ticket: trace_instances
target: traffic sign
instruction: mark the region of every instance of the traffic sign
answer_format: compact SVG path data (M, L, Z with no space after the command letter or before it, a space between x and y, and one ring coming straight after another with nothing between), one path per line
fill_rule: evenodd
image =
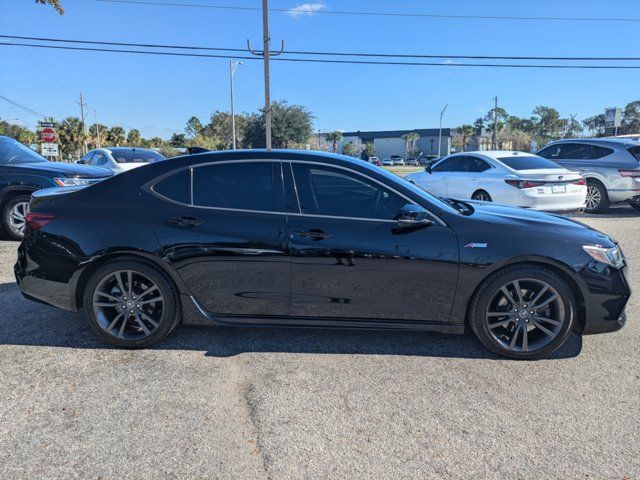
M46 157L58 157L59 153L59 147L57 143L42 143L41 146L41 154Z
M54 130L51 128L44 128L40 133L41 138L43 142L47 143L51 143L55 142L56 138L56 134Z

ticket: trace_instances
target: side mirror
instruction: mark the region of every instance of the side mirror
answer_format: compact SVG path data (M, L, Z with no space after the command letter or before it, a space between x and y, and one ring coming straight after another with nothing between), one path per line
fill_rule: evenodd
M426 172L430 174L432 173L432 164L429 164L425 166L425 172Z
M433 221L429 216L428 212L421 206L413 204L407 204L399 210L394 219L397 221L397 228L402 229L410 229L435 225Z

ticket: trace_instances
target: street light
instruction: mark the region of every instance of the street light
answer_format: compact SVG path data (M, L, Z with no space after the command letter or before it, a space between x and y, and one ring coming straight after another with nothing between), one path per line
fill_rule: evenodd
M237 149L236 148L236 129L235 125L234 102L234 93L233 80L237 67L243 63L238 61L236 62L230 60L230 92L231 106L232 128L232 140L233 150Z
M438 158L442 157L441 156L441 149L442 129L442 123L443 117L448 106L448 104L446 104L440 114L439 132L438 151Z

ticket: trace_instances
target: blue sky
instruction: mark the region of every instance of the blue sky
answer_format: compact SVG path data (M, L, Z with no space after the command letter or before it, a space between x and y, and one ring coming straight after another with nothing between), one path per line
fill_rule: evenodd
M272 98L304 105L315 115L315 130L368 130L436 127L441 106L450 104L443 124L452 127L472 121L492 107L492 96L499 95L501 105L511 114L525 116L539 103L556 107L564 117L574 113L582 118L640 98L640 70L549 70L307 64L272 62ZM140 129L144 136L167 136L182 130L191 114L206 120L214 109L228 110L228 60L164 57L0 47L0 93L41 113L59 118L79 114L78 95L82 89L90 107L97 110L100 123ZM271 13L271 30L274 49L283 38L289 50L308 50L487 55L606 56L638 56L638 23L447 19L317 15L292 16L286 13ZM111 41L197 45L242 48L249 37L256 46L261 40L261 17L259 12L115 4L86 0L62 0L67 14L62 17L49 7L38 6L31 0L2 0L0 7L0 34ZM608 1L580 0L517 2L502 0L451 0L447 2L364 0L311 0L328 10L335 10L484 15L610 17L640 17L637 0ZM253 112L263 104L262 62L245 61L236 74L236 111ZM38 118L0 101L0 119L17 119L33 126ZM260 6L260 0L192 0L184 3L208 3L220 5ZM270 0L270 7L290 9L307 1Z

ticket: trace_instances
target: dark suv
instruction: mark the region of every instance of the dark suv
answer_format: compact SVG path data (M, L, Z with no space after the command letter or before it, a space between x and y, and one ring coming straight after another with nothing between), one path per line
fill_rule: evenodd
M3 228L10 237L17 240L22 238L25 226L25 218L31 195L34 191L46 188L71 186L88 185L113 175L110 171L106 169L75 164L50 162L36 152L13 139L5 136L0 136L0 210L2 214L1 223Z

